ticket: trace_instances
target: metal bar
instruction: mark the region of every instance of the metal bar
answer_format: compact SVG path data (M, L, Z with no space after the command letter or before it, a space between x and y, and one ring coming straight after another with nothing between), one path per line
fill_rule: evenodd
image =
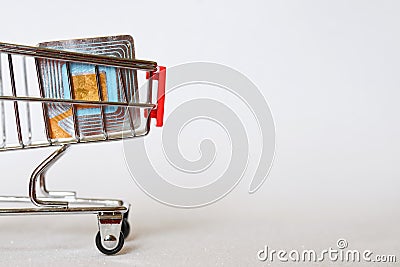
M137 136L125 136L122 132L120 135L116 136L109 136L109 139L107 140L100 138L85 139L78 143L79 142L73 141L59 141L51 143L51 144L47 142L36 142L29 145L25 145L22 149L30 149L43 148L57 145L70 144L78 145L79 144L88 144L101 142L105 142L118 141L129 138L135 138L142 137L148 134L148 130L141 135ZM0 152L11 151L20 150L22 146L16 145L10 145L12 146L0 147Z
M76 198L68 199L69 204L75 206L71 207L60 208L56 206L52 207L47 206L43 207L3 208L0 209L0 216L19 215L46 215L69 214L97 214L100 212L119 212L124 214L129 211L129 204L119 200L96 199ZM0 202L9 203L27 203L31 202L28 197L14 196L0 196ZM41 198L42 200L47 201L51 201L51 198Z
M81 138L80 139L79 126L78 121L76 108L74 104L72 104L73 123L74 125L75 139L79 142ZM74 88L70 67L70 63L68 62L66 62L66 67L68 79L69 90L71 98L72 99L74 100L75 99Z
M81 105L102 106L115 106L126 107L149 108L153 108L157 106L155 104L141 103L129 103L123 102L101 101L93 101L83 100L73 99L75 100L69 99L63 99L40 97L28 97L20 96L16 97L12 96L0 96L0 100L9 101L35 102L50 103L73 104Z
M152 91L153 83L153 78L154 72L150 71L149 73L148 86L148 91L147 102L150 103L152 102L152 97L153 89Z
M126 212L128 208L122 207L115 206L117 207L84 207L62 208L55 207L35 208L10 208L0 209L0 216L31 215L46 215L71 214L97 214L100 212Z
M41 101L42 105L43 116L44 120L45 127L45 131L48 142L50 144L52 143L49 130L49 124L48 117L49 119L48 112L48 105L45 104L45 102ZM43 83L41 69L39 64L39 60L35 58L35 63L37 75L39 90L39 91L41 98L38 99L45 99L45 96ZM29 98L33 98L31 97L26 97Z
M131 75L133 78L133 92L134 102L136 102L136 103L140 101L139 96L138 79L137 75L137 71L135 70L131 70L130 73L131 71Z
M103 101L103 96L101 82L100 78L99 67L96 65L95 67L96 79L98 91L99 101ZM105 117L104 106L100 106L101 112L101 117L103 136L104 134L105 139L108 139L108 133L107 133Z
M112 208L116 206L125 206L129 209L129 205L121 200L117 199L108 199L88 198L84 198L70 197L72 198L68 198L68 200L70 204L74 204L75 207L79 206L88 207L107 207ZM0 196L0 202L5 202L12 203L10 202L19 203L31 202L29 197L21 196ZM40 199L47 200L52 200L56 198L51 197L44 197ZM58 196L55 200L59 200Z
M17 132L19 144L23 147L24 145L22 135L20 119L19 112L18 102L16 101L14 101L14 109L16 122ZM12 91L13 96L16 97L17 95L15 80L14 73L13 63L11 54L8 54L8 58L10 75Z
M32 129L31 120L30 107L30 103L28 102L26 102L26 113L27 119L28 137L28 144L31 143L32 139ZM28 83L27 76L26 57L23 57L23 65L24 79L25 95L28 96L29 96Z
M119 78L120 77L124 94L125 100L127 104L129 103L127 90L125 85L124 78L121 73L121 70L119 69L117 69L118 73ZM132 118L131 109L127 107L129 119L130 124L130 128L133 135L135 136L135 132L133 119Z
M48 201L38 198L37 193L37 182L43 174L45 176L46 171L63 155L69 146L70 145L63 145L43 161L33 172L30 179L29 186L29 195L30 199L34 205L39 206L43 206L68 207L68 201L50 200Z
M2 143L1 147L4 147L6 144L6 131L5 112L5 108L4 101L1 101L0 103L1 115L2 133ZM1 53L0 56L0 95L3 96L4 92L2 74L2 64Z
M107 66L121 68L133 69L152 70L156 70L157 66L157 63L152 61L139 60L135 59L129 59L114 57L73 52L46 48L26 46L13 44L0 43L0 52L27 56L32 56L36 58L41 58L64 61L65 62L76 62L90 64Z

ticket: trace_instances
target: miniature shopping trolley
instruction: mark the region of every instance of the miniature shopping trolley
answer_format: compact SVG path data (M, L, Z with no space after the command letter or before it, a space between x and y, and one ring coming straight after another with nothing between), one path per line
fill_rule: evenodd
M96 246L103 254L114 254L120 251L130 231L128 217L130 205L120 200L94 199L77 198L75 192L49 191L46 186L46 172L66 151L68 147L74 144L84 144L92 142L104 142L144 136L149 132L152 118L156 119L156 126L163 126L165 79L165 67L158 66L156 62L135 59L133 40L130 36L105 37L41 43L36 47L0 43L0 151L21 150L54 146L56 150L33 171L29 181L29 197L8 196L0 197L0 202L18 202L32 204L23 208L0 208L0 215L78 214L97 214L99 230L95 239ZM146 84L139 88L140 72Z

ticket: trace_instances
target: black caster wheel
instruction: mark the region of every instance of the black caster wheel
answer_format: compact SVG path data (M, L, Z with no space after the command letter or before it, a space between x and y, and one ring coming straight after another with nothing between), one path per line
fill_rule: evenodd
M125 239L129 236L130 232L130 225L127 219L123 218L125 219L122 220L121 231L123 234Z
M124 244L124 236L122 232L120 234L118 244L115 248L111 249L106 248L102 245L101 240L100 232L98 232L96 236L95 241L96 245L100 252L107 255L112 255L118 253L122 248Z

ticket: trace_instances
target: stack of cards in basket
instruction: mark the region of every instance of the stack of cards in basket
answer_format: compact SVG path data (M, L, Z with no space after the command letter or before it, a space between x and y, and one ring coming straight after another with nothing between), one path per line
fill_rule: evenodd
M93 101L101 101L116 102L130 102L137 98L137 87L136 70L123 70L105 66L99 66L97 75L94 65L89 64L39 59L40 72L42 77L44 96L48 98L71 99ZM105 136L118 136L127 131L131 131L137 117L131 113L133 124L129 123L128 108L121 106L104 106L103 110L98 106L75 104L76 125L80 140L93 140L105 138ZM68 40L39 43L40 47L83 53L134 59L134 45L132 36L118 36ZM75 132L73 109L71 104L57 103L47 103L47 118L50 138L55 142L69 141L78 139Z

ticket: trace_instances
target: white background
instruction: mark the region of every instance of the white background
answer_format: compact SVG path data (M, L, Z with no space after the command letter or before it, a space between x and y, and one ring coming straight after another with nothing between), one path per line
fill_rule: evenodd
M335 246L337 239L346 238L351 249L369 249L379 254L397 254L400 248L399 235L400 211L398 207L400 132L399 122L400 54L400 4L396 1L359 1L183 1L63 1L11 1L2 3L0 19L0 41L33 45L42 41L122 34L131 34L135 40L137 58L154 60L166 66L195 61L209 61L231 66L249 77L260 89L269 103L275 118L277 141L276 158L268 180L256 194L250 195L246 192L252 175L247 175L239 186L227 197L214 205L194 210L181 210L159 204L140 191L130 177L124 161L121 143L101 144L75 147L51 172L50 187L77 190L80 196L120 197L133 203L131 222L134 232L120 255L111 257L102 256L94 247L94 236L97 230L95 216L49 217L10 217L0 219L0 264L27 266L115 265L182 266L266 266L267 262L259 262L255 254L267 244L274 249L309 249L322 250ZM29 173L51 150L1 153L1 194L26 194ZM159 135L161 130L155 128L150 135Z

